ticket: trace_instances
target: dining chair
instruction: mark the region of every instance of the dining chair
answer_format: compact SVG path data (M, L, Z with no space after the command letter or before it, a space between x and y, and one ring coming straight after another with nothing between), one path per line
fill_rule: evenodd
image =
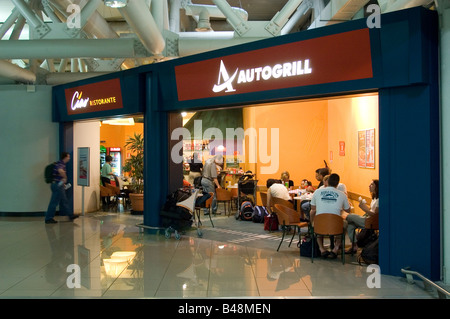
M234 211L233 207L233 203L236 211L239 209L238 200L238 188L236 187L232 188L230 188L231 192L231 207Z
M375 215L367 217L365 220L365 226L363 227L355 227L355 228L352 235L353 241L351 242L355 242L355 236L357 236L356 233L358 230L367 229L373 230L375 233L379 231L379 214L375 214ZM354 253L354 252L353 249L351 254L353 257Z
M217 188L216 191L216 198L218 206L219 204L220 203L224 203L225 212L225 216L227 212L227 204L228 206L228 217L230 216L231 210L231 206L232 196L231 192L225 189L221 188Z
M293 228L293 234L289 244L289 248L296 233L296 230L298 230L299 238L299 242L301 242L301 234L305 235L308 234L308 231L302 233L300 228L308 227L309 223L300 221L300 214L295 210L284 205L278 204L274 204L274 210L277 216L279 224L282 228L283 232L281 240L277 250L278 252L285 236L286 230L288 226Z
M271 197L270 204L266 198L267 206L265 206L269 208L270 205L270 211L277 217L278 217L277 213L274 209L274 206L277 204L288 207L289 208L293 208L293 204L289 201L281 198L275 197ZM273 230L272 229L272 225L273 219L271 219L270 222L269 227L269 231ZM280 225L280 221L278 221L279 226Z
M263 206L267 207L267 192L260 192L260 194L262 205Z
M341 246L342 263L345 264L345 236L344 223L342 217L339 215L327 213L323 213L315 216L314 218L312 230L312 236L313 240L318 240L316 235L325 236L341 236L342 239ZM314 245L312 245L311 263L313 262L314 256Z

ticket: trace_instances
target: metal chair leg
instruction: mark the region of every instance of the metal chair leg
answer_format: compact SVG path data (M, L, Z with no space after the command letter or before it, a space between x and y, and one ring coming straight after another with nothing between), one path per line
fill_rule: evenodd
M284 224L282 227L283 231L282 238L279 245L277 249L278 252L279 250L279 249L284 239L285 233L285 228L286 228Z

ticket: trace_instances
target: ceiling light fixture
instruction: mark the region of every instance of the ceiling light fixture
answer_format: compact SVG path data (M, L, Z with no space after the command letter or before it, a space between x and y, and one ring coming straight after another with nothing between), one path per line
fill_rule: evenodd
M126 6L128 2L128 0L104 0L104 4L109 7L114 8L122 8Z
M129 126L135 125L134 119L132 118L123 118L125 119L119 119L105 120L101 123L103 124L116 125L131 125Z

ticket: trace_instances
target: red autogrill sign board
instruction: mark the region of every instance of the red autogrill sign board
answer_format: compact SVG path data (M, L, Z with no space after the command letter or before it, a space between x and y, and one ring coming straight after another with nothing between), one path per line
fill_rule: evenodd
M183 101L222 96L304 86L370 78L373 78L369 29L361 29L353 31L261 49L221 57L178 66L175 67L176 82L179 101Z
M120 79L114 79L67 89L65 89L66 106L67 106L68 115L73 115L94 112L111 110L123 108L123 107L120 83Z

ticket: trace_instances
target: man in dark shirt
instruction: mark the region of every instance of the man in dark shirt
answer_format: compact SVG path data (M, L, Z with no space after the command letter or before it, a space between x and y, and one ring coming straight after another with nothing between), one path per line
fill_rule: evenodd
M59 205L61 213L68 216L72 220L79 217L79 215L74 215L70 210L67 199L66 192L67 175L66 170L66 164L70 159L70 154L64 151L61 155L60 159L55 165L53 173L53 181L51 184L52 195L50 201L47 211L45 215L45 223L48 224L58 223L54 219L56 208Z

